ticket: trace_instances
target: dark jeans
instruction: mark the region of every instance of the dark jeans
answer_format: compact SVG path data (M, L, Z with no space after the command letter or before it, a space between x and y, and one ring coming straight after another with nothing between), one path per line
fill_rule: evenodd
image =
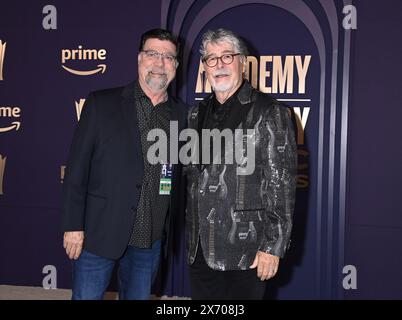
M144 300L149 299L152 284L156 276L159 264L161 247L161 241L156 241L153 245L151 249L141 249L128 246L123 256L118 260L109 259L101 257L84 250L78 259L73 261L73 291L72 300L101 300L109 284L115 263L119 263L118 277L119 279L119 300Z
M189 268L191 291L192 292L191 297L196 300L233 300L246 299L261 300L264 296L266 285L266 281L261 281L257 276L257 269L243 270L239 270L219 271L211 269L206 263L202 253L201 245L199 244L195 261Z

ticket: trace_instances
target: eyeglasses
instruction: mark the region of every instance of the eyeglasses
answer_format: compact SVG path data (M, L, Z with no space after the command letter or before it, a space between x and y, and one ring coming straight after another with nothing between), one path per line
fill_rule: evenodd
M161 53L157 51L153 50L143 50L140 52L143 52L147 58L154 60L158 60L160 58L169 63L174 64L176 63L176 57L172 55L164 53Z
M228 65L232 63L234 59L235 56L240 55L240 53L236 53L232 54L225 54L219 57L210 56L203 59L201 60L209 67L215 67L217 64L219 59L220 59L222 63Z

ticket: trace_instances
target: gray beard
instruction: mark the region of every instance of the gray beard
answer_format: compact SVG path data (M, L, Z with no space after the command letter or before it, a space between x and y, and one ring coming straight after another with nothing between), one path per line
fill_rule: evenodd
M145 78L145 80L147 84L152 90L156 91L160 91L166 88L167 84L167 75L163 75L163 77L156 79L152 77L148 74Z
M229 90L232 89L232 85L230 84L219 84L221 85L216 85L218 86L211 85L214 91L217 92L224 92Z

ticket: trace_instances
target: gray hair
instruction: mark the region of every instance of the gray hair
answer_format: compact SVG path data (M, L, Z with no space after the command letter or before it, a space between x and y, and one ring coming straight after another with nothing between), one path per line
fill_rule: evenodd
M216 44L220 42L227 42L232 44L237 52L235 53L239 53L243 56L248 56L248 50L245 44L241 38L232 31L225 29L221 28L214 31L209 30L203 34L202 39L202 43L200 49L201 56L204 58L206 54L206 48L209 43L213 43Z

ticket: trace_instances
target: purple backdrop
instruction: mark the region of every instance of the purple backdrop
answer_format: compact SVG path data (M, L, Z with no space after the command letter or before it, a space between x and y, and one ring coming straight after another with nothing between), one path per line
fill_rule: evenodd
M122 85L137 77L137 49L140 35L145 30L160 26L170 28L185 41L177 80L172 90L191 106L206 94L196 91L198 73L200 36L206 29L221 27L232 29L245 38L258 62L261 56L284 56L311 55L305 93L275 93L275 97L283 100L292 107L310 108L305 131L305 142L299 145L300 174L308 177L308 185L298 187L292 246L277 277L270 282L266 297L282 299L347 298L402 298L402 256L401 251L402 205L397 201L400 191L402 152L398 124L402 112L400 107L402 65L399 61L402 51L400 39L402 3L397 0L388 0L379 5L372 2L355 0L358 22L356 30L343 30L343 7L353 1L333 0L252 1L242 0L182 1L178 0L117 1L51 1L57 9L57 30L44 30L42 9L48 1L14 1L3 5L0 11L0 41L6 44L0 88L0 169L0 243L0 284L40 286L45 275L42 270L47 264L57 267L57 287L69 288L71 284L70 264L64 253L59 223L61 177L74 127L77 123L76 104L92 90ZM162 267L154 292L158 294L189 296L189 288L184 256L183 225L178 223L177 228L181 232L175 243L175 253ZM84 49L106 50L105 59L70 60L62 62L62 50L78 50L80 45ZM343 290L344 265L354 265L357 271L357 289ZM85 76L74 75L62 69L62 65L79 70L93 70L100 64L106 64L106 72ZM12 126L13 122L20 122L19 129L1 130Z

